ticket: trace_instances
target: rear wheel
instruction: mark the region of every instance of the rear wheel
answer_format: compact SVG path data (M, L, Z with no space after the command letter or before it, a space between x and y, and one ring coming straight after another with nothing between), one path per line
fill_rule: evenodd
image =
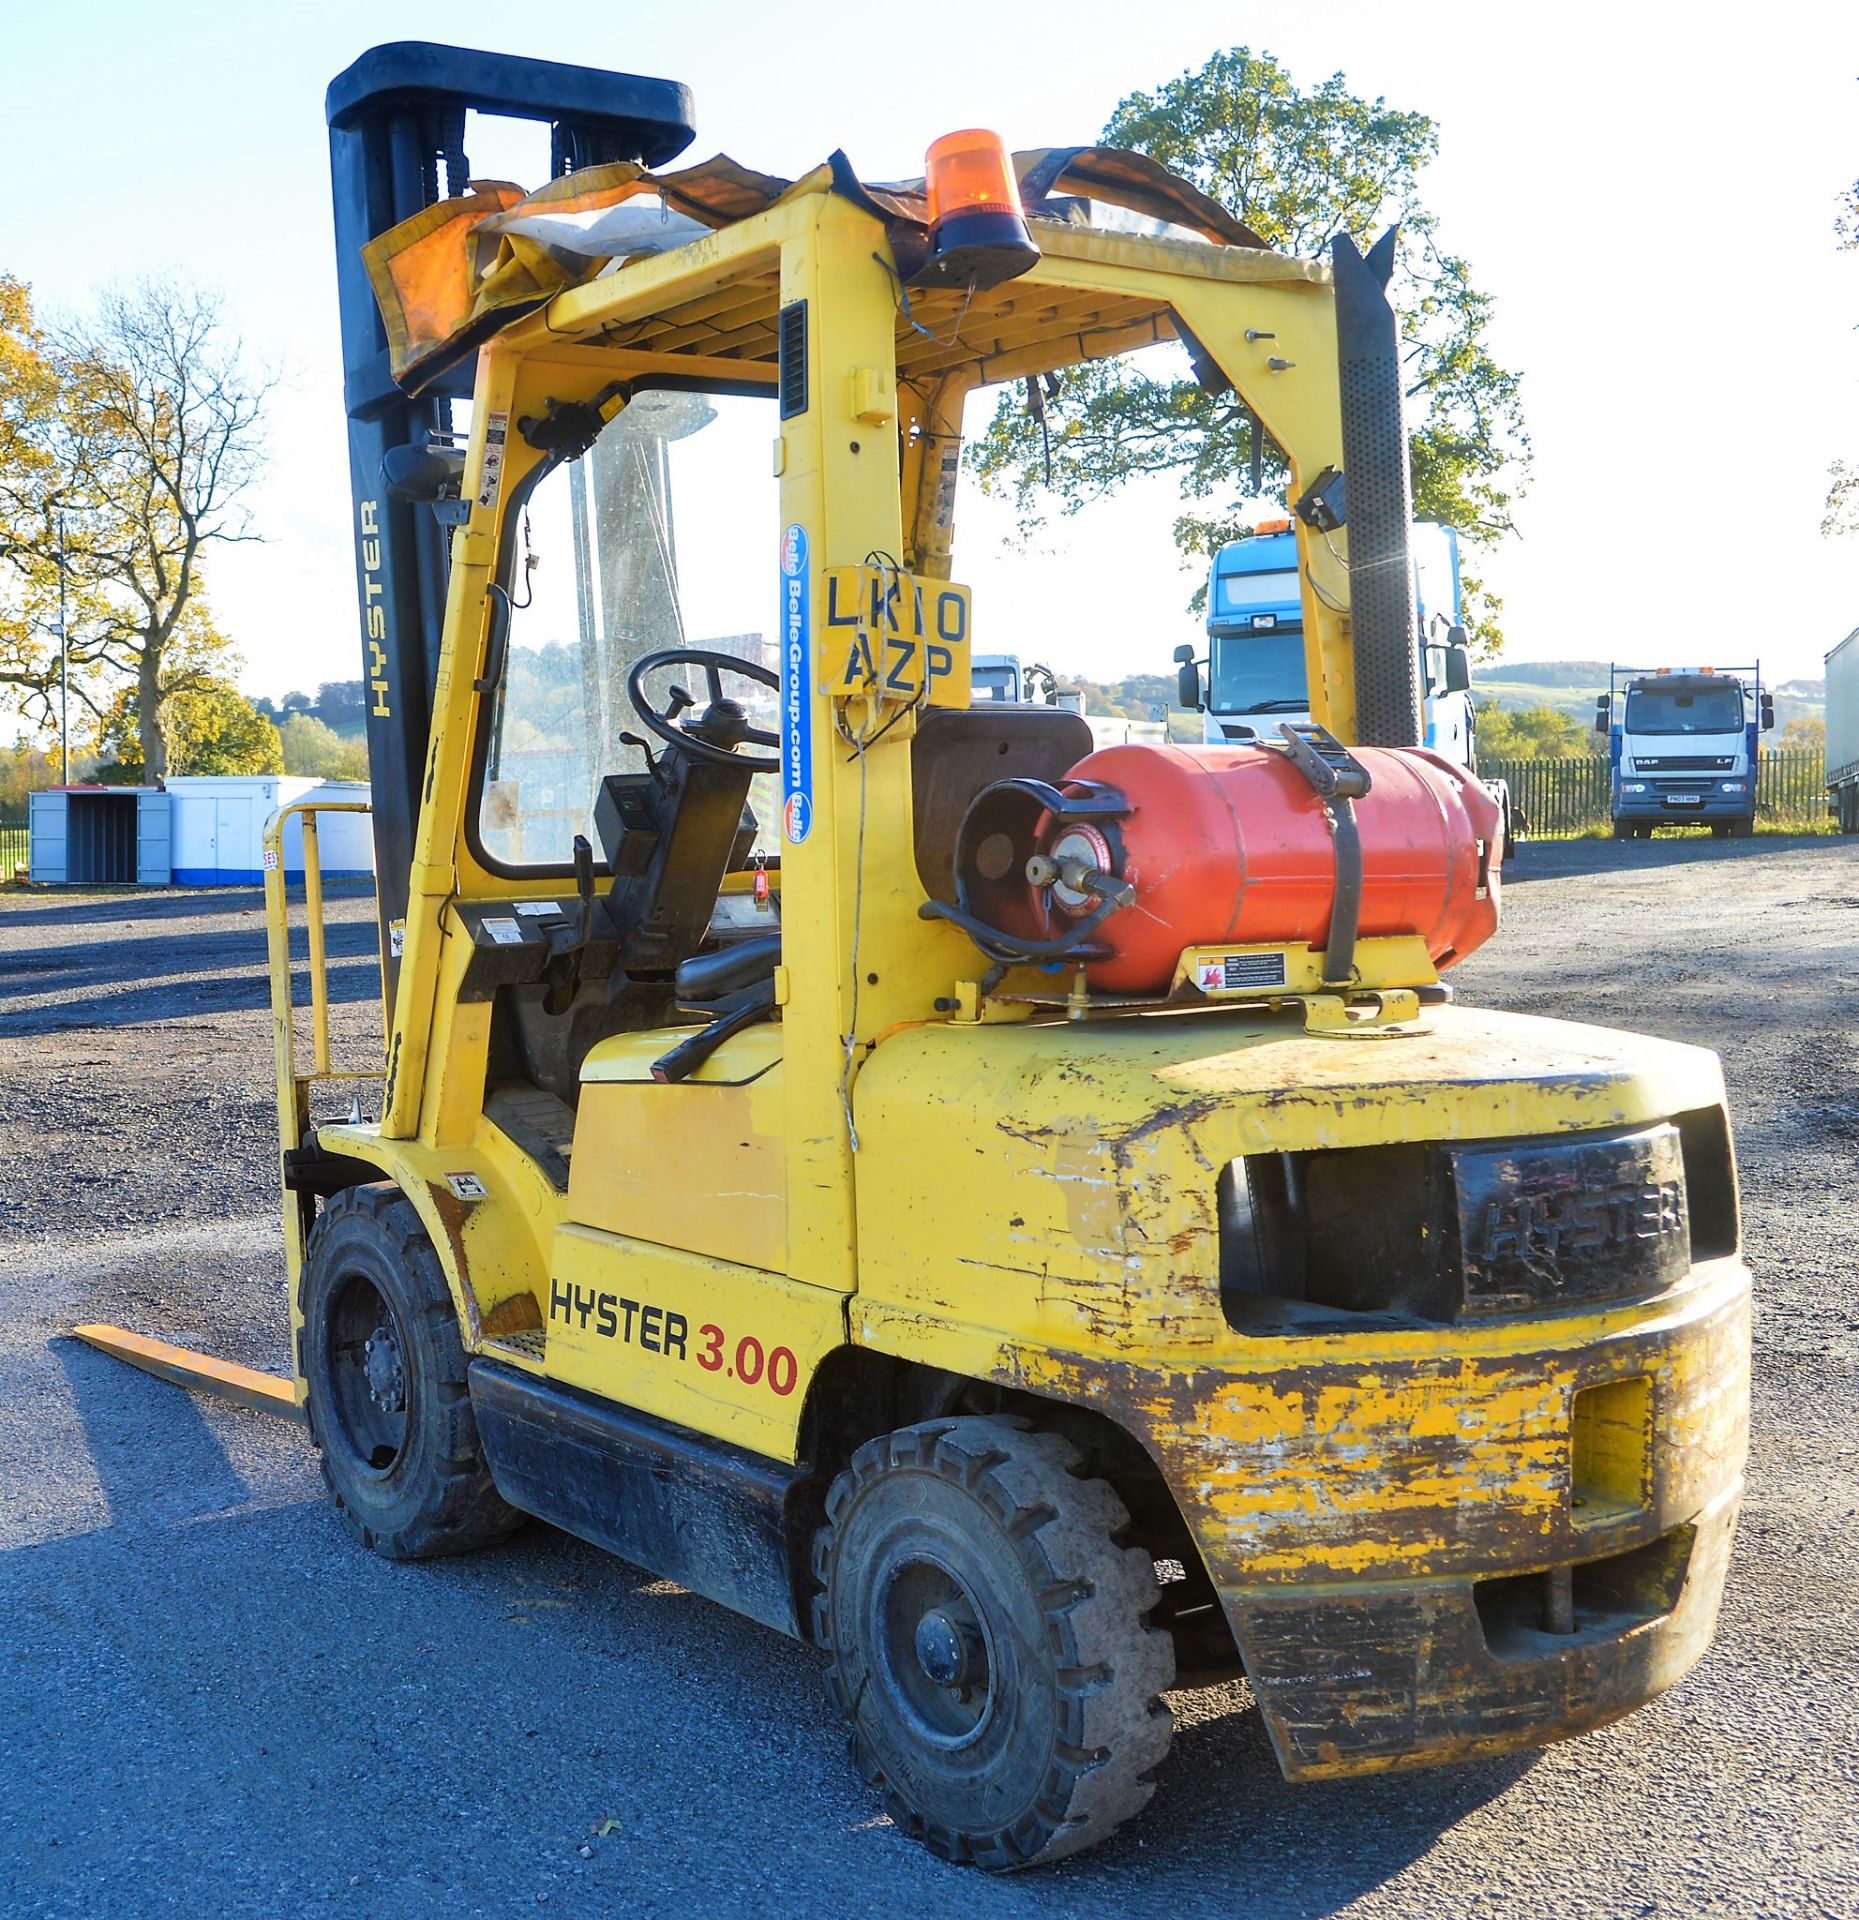
M391 1186L348 1188L330 1200L312 1231L303 1271L300 1353L312 1439L319 1448L324 1481L344 1522L363 1545L391 1560L433 1557L485 1545L520 1524L523 1516L500 1499L484 1461L472 1410L456 1313L437 1256L409 1201Z
M833 1486L815 1552L814 1638L831 1655L831 1694L850 1727L854 1760L897 1824L943 1858L1001 1871L1059 1858L1099 1841L1147 1803L1173 1734L1172 1715L1159 1696L1175 1679L1171 1638L1146 1623L1160 1596L1149 1553L1116 1543L1130 1516L1108 1483L1080 1476L1080 1455L1068 1441L1005 1418L950 1418L918 1424L865 1444Z

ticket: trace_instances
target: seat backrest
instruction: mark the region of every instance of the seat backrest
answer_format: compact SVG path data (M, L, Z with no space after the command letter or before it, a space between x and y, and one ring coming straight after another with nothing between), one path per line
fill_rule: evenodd
M952 903L955 898L955 851L960 826L975 797L995 780L1026 776L1056 783L1094 748L1089 724L1079 714L1056 707L1001 702L962 708L932 708L922 716L912 742L913 849L920 880L930 897Z

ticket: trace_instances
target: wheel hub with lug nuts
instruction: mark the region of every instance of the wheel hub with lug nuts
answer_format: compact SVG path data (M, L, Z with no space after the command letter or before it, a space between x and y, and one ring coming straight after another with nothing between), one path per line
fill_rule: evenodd
M985 1676L987 1663L984 1645L976 1624L933 1608L920 1619L915 1634L915 1653L926 1677L937 1686L965 1693Z
M383 1323L369 1336L364 1345L364 1370L371 1399L383 1412L400 1413L405 1407L404 1369L398 1342L391 1327Z

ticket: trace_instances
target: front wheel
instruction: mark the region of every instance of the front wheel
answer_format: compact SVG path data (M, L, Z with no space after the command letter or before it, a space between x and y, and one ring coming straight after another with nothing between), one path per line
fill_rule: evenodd
M1172 1640L1146 1623L1159 1598L1153 1560L1144 1550L1117 1544L1130 1516L1108 1483L1082 1476L1080 1456L1067 1440L1004 1418L949 1418L917 1424L865 1444L833 1485L815 1551L814 1638L831 1655L830 1686L862 1776L882 1790L893 1821L944 1859L1001 1871L1057 1859L1099 1841L1146 1804L1173 1735L1172 1715L1159 1696L1175 1679Z
M427 1558L482 1546L521 1524L523 1516L500 1499L482 1455L470 1398L457 1317L438 1258L410 1202L393 1187L367 1185L335 1195L314 1224L302 1273L300 1356L312 1439L320 1450L323 1478L343 1521L364 1546L392 1560Z

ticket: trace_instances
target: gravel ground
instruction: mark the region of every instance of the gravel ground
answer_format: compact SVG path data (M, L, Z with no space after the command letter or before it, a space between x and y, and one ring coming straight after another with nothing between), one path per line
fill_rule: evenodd
M1467 1000L1636 1028L1720 1047L1732 1086L1759 1308L1751 1489L1717 1646L1686 1684L1625 1724L1535 1757L1352 1785L1286 1787L1243 1687L1177 1697L1181 1731L1151 1810L1106 1847L1057 1868L997 1883L942 1866L896 1835L852 1776L824 1713L817 1656L541 1527L470 1559L394 1568L352 1548L326 1505L302 1434L282 1423L192 1399L68 1340L74 1321L112 1320L281 1370L286 1349L259 896L0 894L0 1911L8 1915L672 1915L1299 1916L1844 1915L1859 1913L1859 1575L1859 1319L1851 1229L1859 1145L1859 849L1833 840L1532 845L1513 867L1504 936L1458 975ZM352 893L333 904L337 1047L378 1044L371 902Z

